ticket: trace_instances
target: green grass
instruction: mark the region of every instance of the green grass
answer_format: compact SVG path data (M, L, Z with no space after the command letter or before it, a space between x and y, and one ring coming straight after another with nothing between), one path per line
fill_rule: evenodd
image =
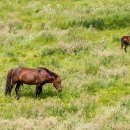
M129 110L130 106L130 95L129 97L130 89L130 63L129 59L130 51L129 47L127 53L120 49L120 40L123 35L130 35L130 17L129 0L108 0L93 1L85 0L71 0L67 1L57 0L41 0L37 1L31 0L0 0L0 71L1 69L0 77L1 81L0 86L0 129L27 129L31 130L40 129L51 130L49 129L60 130L74 130L92 130L96 129L105 130L111 130L115 129L126 130L130 128L130 114ZM61 75L63 90L59 95L51 84L46 84L41 95L39 96L38 100L34 100L35 86L23 85L20 90L20 100L16 100L14 88L11 97L5 97L4 92L7 72L11 69L18 66L33 67L43 66Z

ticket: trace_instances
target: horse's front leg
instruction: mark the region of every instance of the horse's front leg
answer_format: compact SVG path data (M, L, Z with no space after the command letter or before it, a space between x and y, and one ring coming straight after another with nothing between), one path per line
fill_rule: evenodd
M38 90L38 95L40 95L42 91L42 85L41 85Z
M20 98L19 95L18 91L19 93L20 83L17 83L15 90L16 94L16 99L18 99Z
M39 89L40 85L38 83L36 86L35 94L35 98L37 98L39 93Z

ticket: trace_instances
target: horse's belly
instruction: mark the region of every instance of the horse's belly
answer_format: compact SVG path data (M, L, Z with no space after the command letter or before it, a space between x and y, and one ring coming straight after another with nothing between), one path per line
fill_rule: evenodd
M32 85L38 84L37 83L37 78L33 75L27 74L25 74L20 77L20 81L25 84Z

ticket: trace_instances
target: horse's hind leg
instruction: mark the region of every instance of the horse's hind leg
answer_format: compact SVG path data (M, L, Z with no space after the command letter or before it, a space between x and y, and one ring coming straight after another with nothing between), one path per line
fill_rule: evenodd
M16 99L18 99L20 98L19 95L18 91L19 93L20 83L17 83L15 90L16 94Z
M122 42L121 44L121 49L123 49L123 45L124 46Z
M125 49L124 47L126 54L127 52L126 48L127 50L127 45L125 45Z
M11 92L15 84L16 83L11 83L8 89L8 93L11 97Z

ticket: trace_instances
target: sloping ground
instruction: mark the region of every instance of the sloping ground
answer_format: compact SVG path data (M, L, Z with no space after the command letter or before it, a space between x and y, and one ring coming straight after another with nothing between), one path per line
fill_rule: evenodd
M130 106L130 80L130 57L129 59L130 52L126 53L120 49L120 40L121 36L130 34L130 16L130 4L129 0L120 0L116 1L112 0L108 1L104 0L87 1L81 0L59 1L43 0L36 1L30 0L14 1L0 0L0 71L1 69L0 77L1 81L0 86L0 129L54 129L59 130L63 129L90 130L95 130L118 129L125 130L130 129L130 114L129 110ZM20 92L21 99L16 101L14 89L12 93L12 97L4 97L4 91L7 72L12 68L17 67L18 66L33 67L44 66L61 75L62 79L63 91L59 95L51 84L45 85L44 89L38 100L34 100L34 95L35 87L26 85L22 86Z

